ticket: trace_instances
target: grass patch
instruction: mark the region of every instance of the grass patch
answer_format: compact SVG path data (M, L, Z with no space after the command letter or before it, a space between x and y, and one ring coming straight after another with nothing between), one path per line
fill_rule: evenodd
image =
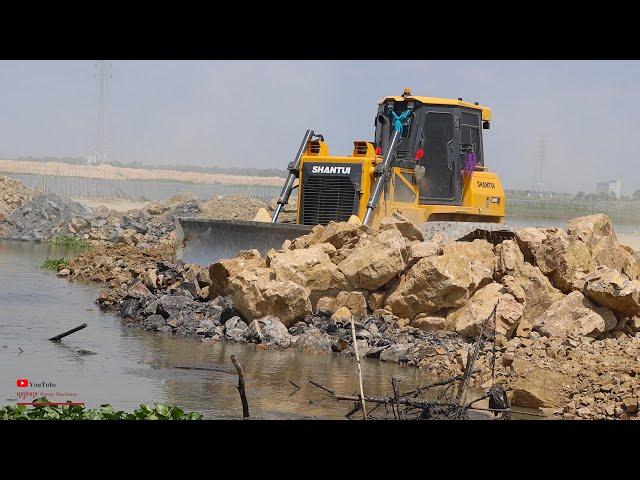
M87 240L83 238L79 238L69 235L63 235L59 236L55 236L49 240L49 244L52 246L67 248L72 249L85 249L91 247L91 243Z
M48 269L51 270L55 270L57 271L59 267L68 267L68 261L64 258L55 259L51 259L47 258L41 266L40 268Z
M37 404L41 402L41 405L25 406L26 405L6 406L0 409L0 420L199 420L203 418L202 414L195 412L186 413L178 407L157 403L153 405L141 404L139 408L130 413L115 410L111 405L103 405L95 409L87 409L81 405L47 405L48 401L46 396L32 401Z

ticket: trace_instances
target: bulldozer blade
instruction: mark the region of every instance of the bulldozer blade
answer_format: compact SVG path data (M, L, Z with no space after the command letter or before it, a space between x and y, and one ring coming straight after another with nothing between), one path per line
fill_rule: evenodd
M208 265L222 258L233 258L242 250L256 249L264 256L271 248L280 249L283 242L287 239L293 239L310 232L312 227L304 225L235 220L215 220L180 217L176 227L175 252L175 259L188 263L195 263L203 265Z

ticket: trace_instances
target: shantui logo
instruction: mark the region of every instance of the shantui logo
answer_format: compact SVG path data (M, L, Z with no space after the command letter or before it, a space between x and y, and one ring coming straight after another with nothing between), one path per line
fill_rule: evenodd
M320 173L321 174L338 174L349 175L351 171L351 167L347 166L348 167L340 166L326 166L316 165L312 167L312 173L316 174Z

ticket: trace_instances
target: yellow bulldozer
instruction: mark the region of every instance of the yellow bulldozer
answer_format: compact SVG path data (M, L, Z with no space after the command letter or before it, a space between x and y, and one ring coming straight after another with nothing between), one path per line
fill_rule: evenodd
M291 239L309 232L314 225L350 220L355 215L363 224L375 228L381 218L398 213L420 226L427 239L437 232L453 239L485 238L498 241L514 234L504 225L505 209L505 196L499 177L485 167L482 131L490 128L491 110L474 102L433 97L413 96L408 88L399 96L389 96L380 100L375 118L375 141L355 141L352 156L332 156L323 136L307 129L294 160L288 166L288 174L270 222L178 218L176 255L184 261L207 264L218 259L235 256L239 250L256 249L264 253L271 248L279 248L285 239ZM297 192L296 223L279 222L281 212L289 202L293 191Z

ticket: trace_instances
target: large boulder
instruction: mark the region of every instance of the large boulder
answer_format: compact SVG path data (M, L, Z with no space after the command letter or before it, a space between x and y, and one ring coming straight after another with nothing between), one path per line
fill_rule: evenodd
M270 278L270 270L265 269L245 270L229 279L229 288L233 301L234 308L243 315L246 320L252 320L269 315L277 316L288 328L312 312L311 304L307 289L291 281L278 281Z
M507 275L512 275L517 271L519 271L524 263L524 256L518 245L517 240L506 240L495 247L496 257L496 274L500 277Z
M584 293L589 299L598 305L608 308L616 313L620 316L632 317L640 313L640 281L636 280L631 280L625 275L616 270L605 267L601 267L584 278Z
M386 300L386 308L399 317L412 319L421 313L433 313L443 308L457 308L463 306L477 289L491 282L493 277L495 260L492 245L484 240L475 240L471 242L450 242L443 247L443 254L439 256L427 257L420 260L405 273L398 284L391 292Z
M347 222L331 222L326 226L320 225L316 225L309 234L294 239L291 245L291 249L307 248L314 245L325 243L331 244L338 250L342 248L345 244L352 243L357 243L357 240L368 230L365 226Z
M286 326L277 317L269 315L255 320L249 324L248 329L246 334L248 339L259 343L268 344L273 344L281 346L289 346L291 343L291 337Z
M589 247L577 237L568 235L564 230L556 228L540 229L526 228L517 231L516 235L520 246L528 260L539 268L543 274L547 276L555 287L566 293L580 288L580 279L594 267Z
M392 216L383 218L380 222L378 227L380 231L392 229L396 229L406 238L410 241L416 240L420 241L424 240L423 234L419 228L407 218L396 212L394 212Z
M516 301L514 297L505 291L504 286L498 283L492 283L476 291L465 305L447 314L447 325L461 335L470 338L476 337L484 324L484 330L485 334L491 334L494 329L492 314L495 307L495 328L496 334L510 337L514 332L523 313L523 305Z
M256 269L265 268L266 264L265 260L256 249L252 250L240 251L237 257L230 259L222 259L215 263L210 265L208 270L209 284L209 299L213 299L219 296L228 294L229 284L229 278L243 271Z
M618 322L611 311L593 304L581 292L575 291L555 302L539 317L534 321L533 329L545 336L559 338L583 336L596 337L614 328Z
M353 316L362 318L367 315L367 297L364 292L356 291L351 292L343 291L336 296L334 306L334 311L342 307L347 307Z
M361 240L348 257L343 260L338 264L338 268L345 276L354 289L361 289L373 291L385 285L391 280L401 274L405 268L406 240L398 230L386 230L375 236Z
M575 218L568 222L567 233L583 242L587 245L596 266L604 266L618 270L633 280L640 278L640 259L637 253L631 249L620 245L609 217L603 214L596 214L587 216Z
M437 240L421 241L416 240L409 243L407 247L407 267L413 266L413 265L423 258L434 256L442 254L442 242Z
M331 244L325 243L302 249L291 250L281 253L277 253L270 256L270 267L278 281L290 281L308 289L313 297L318 297L331 291L335 292L348 289L348 285L345 276L331 260L329 253L335 253L337 249Z
M554 407L560 407L563 402L563 386L570 381L568 376L559 372L536 367L530 362L517 359L512 366L519 376L510 386L509 399L511 405L516 406L529 408Z
M534 320L542 314L553 303L563 297L563 294L551 284L548 278L543 274L539 268L525 262L513 275L505 276L502 280L506 287L507 291L517 299L522 296L524 297L524 309L520 323L533 325Z

